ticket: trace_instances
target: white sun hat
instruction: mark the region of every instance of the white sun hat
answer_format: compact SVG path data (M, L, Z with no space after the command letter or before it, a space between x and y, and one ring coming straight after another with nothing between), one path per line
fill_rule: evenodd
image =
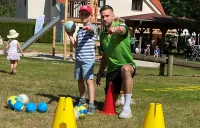
M20 34L15 31L17 30L12 29L9 31L9 35L7 35L7 38L17 38L19 35Z

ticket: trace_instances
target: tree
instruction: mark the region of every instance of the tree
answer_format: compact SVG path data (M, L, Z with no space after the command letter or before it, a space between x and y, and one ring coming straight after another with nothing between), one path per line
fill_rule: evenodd
M173 17L184 17L197 20L200 20L200 11L199 13L200 8L200 4L199 0L160 0L163 7L167 15L169 15Z
M16 0L0 0L0 16L10 16L14 17L16 14Z

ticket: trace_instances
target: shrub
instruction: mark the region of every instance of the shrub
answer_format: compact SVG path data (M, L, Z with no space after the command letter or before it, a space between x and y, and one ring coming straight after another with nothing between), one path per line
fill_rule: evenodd
M3 40L7 40L7 36L10 29L14 29L19 33L19 37L16 39L20 42L25 42L34 35L35 23L31 22L0 22L0 35L5 39ZM52 29L49 31L37 41L35 42L44 43L51 43L53 39L53 29Z

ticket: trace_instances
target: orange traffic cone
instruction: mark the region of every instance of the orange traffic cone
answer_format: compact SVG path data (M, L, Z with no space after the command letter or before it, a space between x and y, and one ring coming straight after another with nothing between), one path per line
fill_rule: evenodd
M115 110L114 95L114 86L112 82L110 82L107 92L106 97L104 102L103 111L102 113L106 115L115 115L116 114Z

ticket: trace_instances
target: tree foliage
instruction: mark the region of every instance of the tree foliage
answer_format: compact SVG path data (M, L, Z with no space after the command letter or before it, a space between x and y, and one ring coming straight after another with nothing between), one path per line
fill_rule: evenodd
M160 0L163 7L167 15L169 15L175 17L184 17L197 20L200 20L200 11L199 13L200 7L200 1L198 0Z
M16 0L0 0L0 16L9 16L14 17L16 14Z

